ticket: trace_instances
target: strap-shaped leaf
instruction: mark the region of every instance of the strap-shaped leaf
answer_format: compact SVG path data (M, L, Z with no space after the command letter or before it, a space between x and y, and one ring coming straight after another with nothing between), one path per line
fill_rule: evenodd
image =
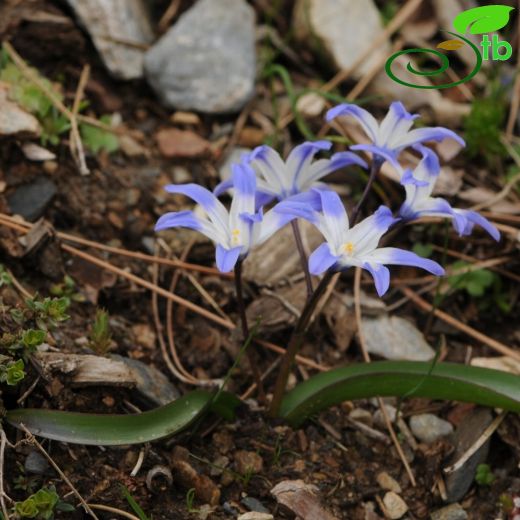
M22 424L35 435L64 442L87 445L125 445L143 443L166 437L177 433L191 425L210 407L218 411L229 414L240 401L234 396L226 392L219 393L218 403L213 402L215 394L204 390L195 390L164 406L146 412L125 415L80 413L35 409L19 409L8 411L5 418L8 423L19 428Z
M354 364L319 374L296 386L283 400L280 415L296 427L314 413L347 400L366 398L377 396L420 397L468 402L520 412L520 376L495 370L449 363L437 363L432 369L432 363L424 362L406 362L383 361L374 363Z
M489 5L474 8L464 11L455 17L453 24L456 30L463 34L467 32L471 34L482 34L497 31L506 26L509 21L510 13L514 8L506 5Z

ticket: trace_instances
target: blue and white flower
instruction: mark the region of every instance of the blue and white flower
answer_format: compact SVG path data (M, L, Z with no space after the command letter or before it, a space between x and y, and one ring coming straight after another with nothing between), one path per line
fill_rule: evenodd
M454 208L443 198L431 196L435 183L440 172L440 165L437 155L427 147L421 146L414 147L422 154L422 159L414 170L401 171L401 184L405 187L406 198L399 211L399 216L404 220L413 220L425 216L441 217L452 219L453 226L460 236L470 235L475 224L480 226L492 236L497 242L500 238L500 234L497 228L476 211Z
M454 132L442 127L428 127L411 129L415 120L419 115L409 113L401 102L396 101L391 104L387 114L380 124L368 111L354 104L341 104L329 110L326 115L326 120L330 122L334 119L341 116L351 116L357 120L372 143L351 146L351 150L365 150L390 162L395 166L398 155L406 147L430 141L441 141L447 138L455 139L461 146L465 146L464 140Z
M205 217L199 217L191 210L167 213L159 218L155 227L156 231L174 227L183 227L196 230L203 234L216 244L216 263L219 270L226 273L233 269L239 259L243 259L253 246L261 244L282 227L293 219L291 215L278 213L271 210L264 215L261 209L255 212L256 178L255 173L252 168L244 164L233 164L232 169L232 178L234 193L229 211L225 207L212 192L196 184L168 185L164 188L170 193L182 194L192 199L201 206L205 213Z
M365 161L352 152L338 152L329 159L320 159L313 161L315 155L320 151L328 151L333 144L328 141L316 141L314 142L306 142L295 147L284 162L281 157L274 149L266 145L259 146L242 159L253 168L257 175L257 190L262 196L262 203L275 199L282 200L293 195L306 191L312 187L318 185L318 181L330 173L344 167L355 164L363 168L367 168ZM217 195L232 187L232 180L220 184L215 191Z
M314 189L307 193L295 196L277 205L276 211L290 214L307 220L314 224L327 240L315 250L309 258L309 271L316 275L330 269L340 271L355 266L368 270L374 279L377 292L381 296L389 289L390 273L386 265L402 265L419 267L437 275L445 274L443 268L436 262L421 257L412 252L392 247L377 247L382 235L399 219L393 217L389 208L382 206L371 216L350 228L346 210L337 193L330 190Z

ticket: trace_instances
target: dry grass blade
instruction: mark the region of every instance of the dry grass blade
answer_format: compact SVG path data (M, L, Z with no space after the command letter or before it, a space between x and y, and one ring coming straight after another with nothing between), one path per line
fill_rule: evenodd
M357 327L359 343L361 348L362 354L365 362L370 363L371 361L366 345L366 339L363 332L360 294L361 276L361 268L356 267L355 273L354 288L355 315ZM416 487L416 482L415 477L408 462L400 444L389 417L384 403L382 399L378 396L378 403L388 431L413 487Z
M99 520L99 519L89 506L75 487L69 479L63 472L61 469L34 436L22 423L20 426L26 434L28 441L36 447L48 461L64 481L66 483L85 509L95 520Z
M438 309L436 309L428 302L419 296L408 287L402 287L398 289L401 291L420 308L426 312L430 313L431 312L438 318L454 327L460 331L488 346L490 348L504 355L509 356L519 361L520 361L520 353L515 350L492 338L463 323L452 316Z
M74 158L78 165L79 170L82 175L88 175L90 172L86 163L82 140L81 140L78 127L77 120L79 110L84 91L90 75L90 67L88 64L83 67L76 91L71 113L72 115L70 137L70 144L69 144L72 157Z
M7 444L7 438L4 430L0 427L0 504L2 513L6 520L9 520L10 518L5 502L4 482L3 476L5 448Z
M139 518L132 514L114 507L100 504L95 504L89 503L88 506L92 509L94 509L111 513L124 517L130 520L140 520Z
M57 231L56 236L61 239L72 243L89 247L118 255L145 261L149 263L156 263L189 270L206 274L217 275L226 278L233 278L233 273L221 273L218 269L180 261L163 258L143 253L110 246L69 234L63 232ZM26 233L32 228L34 224L24 221L18 219L0 212L0 223L22 233Z

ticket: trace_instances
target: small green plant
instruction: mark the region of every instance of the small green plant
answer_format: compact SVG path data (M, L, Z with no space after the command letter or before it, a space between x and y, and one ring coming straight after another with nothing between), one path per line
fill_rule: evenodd
M139 518L141 520L149 520L148 516L147 516L143 510L137 502L133 497L127 487L121 484L121 492L124 498L125 498L132 509Z
M35 321L38 327L43 330L51 330L57 327L60 323L69 319L69 317L66 312L70 304L70 300L68 297L54 298L46 297L48 298L40 299L36 298L26 300L26 306L33 313Z
M9 360L6 364L0 363L0 383L5 383L10 386L16 386L19 382L23 380L25 376L24 366L24 362L21 358L17 360ZM7 360L7 356L1 356Z
M195 488L191 488L187 491L186 496L186 507L189 513L198 513L199 511L200 510L194 507L195 493Z
M55 511L60 511L69 512L74 510L74 507L70 504L61 500L54 487L42 488L21 502L15 502L14 511L18 518L34 518L38 520L53 520Z
M5 285L11 285L12 282L11 277L2 264L0 264L0 287L4 286Z
M487 290L492 286L495 278L495 274L487 269L469 270L470 264L463 261L458 261L450 266L453 271L464 271L464 269L469 269L459 274L451 275L448 280L451 287L455 289L465 290L470 296L479 297L483 296Z
M503 89L494 87L490 96L483 98L477 98L472 102L471 111L464 122L465 136L467 147L467 153L471 157L483 156L489 164L496 160L496 159L505 155L505 148L501 142L500 137L507 111Z
M487 464L478 464L475 476L475 481L481 486L487 486L491 485L494 481L495 477L492 472L490 466Z
M89 347L95 352L100 355L106 355L111 343L111 336L109 320L109 315L107 311L103 309L97 309L94 321L89 334Z
M65 275L62 282L52 285L49 290L50 294L57 297L64 297L69 299L69 305L71 301L83 303L85 300L85 296L76 290L76 285L73 279L69 275Z
M25 76L15 63L10 60L5 51L0 58L0 81L9 84L9 96L23 108L35 116L38 120L42 128L41 141L44 146L50 144L55 146L59 144L62 134L69 131L71 127L69 119L55 107L52 101L41 88ZM119 141L115 135L103 129L85 123L80 121L79 128L85 147L95 154L103 149L110 153L119 149ZM51 92L56 99L63 103L64 97L60 90L60 85L56 85L43 76L35 68L30 68L31 72L46 89ZM83 111L88 105L88 101L83 101L79 107L79 112ZM99 120L104 123L110 123L110 116L104 116Z

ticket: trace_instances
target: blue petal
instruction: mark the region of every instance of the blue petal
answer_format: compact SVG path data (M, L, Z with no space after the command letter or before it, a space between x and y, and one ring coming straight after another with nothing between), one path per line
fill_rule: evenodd
M376 141L379 127L378 123L372 115L366 110L354 104L341 104L329 110L326 114L326 121L329 122L336 118L336 117L349 115L355 118L361 125L365 132L374 143Z
M221 195L226 192L233 187L233 182L231 178L221 182L214 188L213 193L217 197Z
M416 179L413 175L413 171L411 169L407 168L402 175L400 183L403 185L414 185L418 187L422 187L430 185L429 184L429 182Z
M330 249L328 243L325 242L318 247L309 257L309 270L311 274L317 275L322 273L332 267L338 261L338 257L330 253Z
M252 224L257 223L262 221L263 217L263 211L261 207L258 212L253 214L244 212L239 214L239 217L246 222Z
M369 271L372 276L374 280L377 293L381 297L386 293L389 287L390 283L390 273L388 269L384 265L378 264L371 264L367 262L363 264L363 268Z
M257 210L266 205L270 203L275 198L272 194L266 193L259 191L257 191L255 197L255 209Z
M397 149L401 149L405 147L414 145L429 141L433 141L440 142L447 138L451 138L458 142L461 146L465 146L465 141L453 131L442 127L426 127L412 130L405 135L395 144Z
M428 172L430 176L438 176L440 172L440 164L439 159L437 155L434 151L427 147L421 144L413 145L413 148L421 153L422 157L421 161Z
M402 119L409 120L413 120L419 117L419 115L409 113L406 109L402 102L398 101L395 101L391 103L389 110L392 110L397 118Z
M318 191L321 199L322 211L325 217L329 216L335 218L344 218L346 215L346 211L344 206L338 194L331 190L312 190L314 191Z
M160 231L168 228L177 227L183 227L196 230L200 230L201 228L200 222L193 212L188 210L189 211L171 212L165 214L159 218L155 226L155 231Z
M213 193L202 186L192 183L186 184L172 185L166 185L164 189L169 193L176 194L182 194L190 198L203 207L206 211L210 211L214 209L218 201Z
M366 151L371 152L374 156L378 156L389 162L392 166L399 170L400 170L400 166L397 160L397 153L393 150L379 146L370 144L360 144L358 145L354 145L350 147L351 150L355 150Z
M254 197L256 190L256 175L252 167L244 163L236 163L231 165L232 173L232 184L237 193L241 196L244 195Z
M374 214L374 224L375 228L379 231L386 231L389 227L401 219L393 217L392 211L388 207L381 205Z
M458 210L454 209L455 214L461 212L463 215L471 225L466 227L461 234L466 235L471 233L473 225L475 224L481 227L491 235L494 240L498 242L500 239L500 233L498 229L488 220L477 212L470 210Z
M369 168L368 167L367 163L359 156L357 154L350 152L337 152L331 156L330 161L330 172L350 165L355 164L365 169Z
M444 269L435 261L422 257L412 252L397 248L388 247L377 250L372 255L382 262L389 265L397 265L419 267L435 275L440 276L445 273Z
M297 218L301 218L313 223L317 223L317 212L312 209L309 205L301 202L296 201L284 200L276 205L273 209L274 212L280 214L289 215Z
M229 250L224 248L222 245L218 244L216 248L216 263L217 267L220 271L225 273L233 270L240 255L241 249L242 251L242 246L236 247Z

